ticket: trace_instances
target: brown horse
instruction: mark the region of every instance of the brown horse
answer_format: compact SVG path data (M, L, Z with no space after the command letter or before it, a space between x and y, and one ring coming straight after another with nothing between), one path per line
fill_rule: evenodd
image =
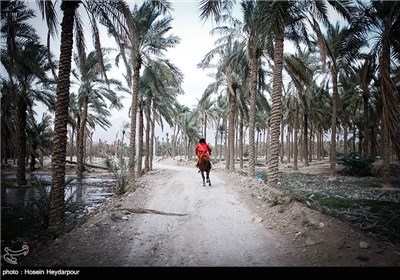
M200 170L203 181L203 187L206 187L206 181L211 187L211 182L209 176L209 175L211 168L211 163L208 157L206 156L202 156L198 161L198 166Z

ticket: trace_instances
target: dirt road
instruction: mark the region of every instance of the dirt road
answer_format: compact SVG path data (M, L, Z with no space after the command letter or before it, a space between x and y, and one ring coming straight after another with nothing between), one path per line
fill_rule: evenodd
M256 222L256 217L238 201L237 197L227 188L224 182L214 174L211 174L212 186L202 187L200 175L195 169L186 167L159 165L155 167L169 170L162 182L152 186L146 208L172 213L188 214L184 216L143 215L133 220L132 225L137 231L135 239L130 246L131 250L125 265L130 266L280 266L289 264L279 254L279 245L272 234L267 231L261 224Z
M256 181L248 177L235 174L227 174L217 167L211 173L212 187L203 187L201 177L192 164L185 166L177 166L177 162L172 160L155 163L152 171L139 178L136 185L137 189L114 199L87 216L81 225L56 239L43 244L32 246L28 255L19 259L19 266L40 267L252 267L349 266L356 267L363 266L400 267L400 247L374 239L342 222L311 209L300 203L294 201L273 207L258 197L257 190L263 189L263 195L269 195L262 181Z
M253 213L242 204L215 172L211 173L212 186L203 187L200 174L192 167L162 165L156 163L153 170L139 183L139 187L136 191L117 199L100 209L81 226L55 240L53 243L43 244L33 249L31 254L22 260L22 266L89 266L112 266L123 267L166 266L287 266L288 262L285 259L279 244L271 233L266 230Z

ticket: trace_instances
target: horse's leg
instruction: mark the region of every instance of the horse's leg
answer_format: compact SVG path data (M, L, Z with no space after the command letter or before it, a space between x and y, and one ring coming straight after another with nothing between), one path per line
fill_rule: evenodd
M210 187L211 185L211 181L209 177L209 172L211 171L207 171L207 181L209 185Z
M206 186L205 181L205 177L204 172L202 169L201 174L203 181L203 187L205 187Z

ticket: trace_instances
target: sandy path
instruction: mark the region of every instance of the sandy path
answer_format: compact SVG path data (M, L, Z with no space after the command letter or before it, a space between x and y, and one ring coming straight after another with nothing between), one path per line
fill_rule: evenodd
M279 253L279 245L274 238L261 224L253 221L255 217L237 198L229 189L225 182L217 177L215 173L211 173L212 187L202 187L201 178L196 169L192 168L155 164L154 169L168 169L167 175L160 181L154 182L148 197L150 198L144 208L179 214L188 214L184 216L146 215L137 215L130 226L136 229L135 239L130 244L130 253L123 266L286 266L287 264Z

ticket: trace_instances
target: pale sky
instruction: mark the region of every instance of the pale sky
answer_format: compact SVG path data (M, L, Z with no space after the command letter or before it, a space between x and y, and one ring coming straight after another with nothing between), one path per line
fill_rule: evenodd
M212 81L204 70L197 68L197 65L210 50L214 48L214 39L209 33L213 27L210 21L205 22L201 22L199 18L200 13L198 10L197 1L181 1L172 1L174 10L171 14L174 19L172 22L172 28L171 33L181 38L180 44L166 53L166 57L181 70L184 75L184 80L182 86L185 94L177 96L178 102L191 108L197 105L197 103L206 88ZM100 128L96 129L92 139L96 142L99 138L103 140L114 141L118 132L120 137L123 122L129 122L128 112L131 100L129 95L124 101L125 107L120 111L113 110L111 121L113 127L109 128L107 132ZM169 129L168 124L164 123L164 129L163 133L159 127L156 131L162 138ZM114 43L113 39L108 40ZM106 44L101 44L106 48Z

